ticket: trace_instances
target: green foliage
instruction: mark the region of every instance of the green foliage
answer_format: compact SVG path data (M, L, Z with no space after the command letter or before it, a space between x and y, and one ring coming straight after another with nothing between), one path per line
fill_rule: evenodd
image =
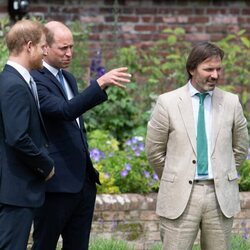
M240 235L233 235L233 237L231 239L231 250L249 250L250 248L250 240L248 239L246 239ZM150 249L152 250L162 250L162 244L160 243L158 244L157 244ZM193 250L199 250L201 249L199 245L194 245L192 249Z
M144 146L144 141L143 137L135 137L128 139L125 143L120 145L117 140L105 131L96 130L89 133L89 138L90 154L96 168L100 173L102 185L98 187L98 193L149 193L157 190L159 184L157 176L149 166L145 155Z
M106 90L108 95L108 101L98 106L87 112L85 116L87 123L87 127L88 131L95 130L97 127L102 130L108 130L115 137L120 141L123 141L135 134L134 130L138 130L140 127L140 135L145 135L145 129L143 130L145 124L148 116L143 110L140 104L142 102L138 100L143 97L139 91L138 84L136 83L136 79L132 76L131 83L127 84L127 88L125 90L123 89L111 87ZM106 67L106 71L113 68L124 67L124 66L128 67L129 71L133 76L136 71L139 70L138 64L138 60L135 48L131 47L129 48L122 48L117 50L116 55L113 59L108 60ZM138 116L141 112L142 116Z
M122 240L109 239L101 238L92 238L90 241L90 243L89 250L133 250L134 248L134 247L129 245L126 241Z
M218 42L218 45L223 49L225 53L225 57L223 60L225 80L225 84L229 87L231 91L238 93L243 107L244 113L247 118L248 122L248 128L250 128L250 114L247 110L250 104L250 94L249 90L250 82L250 38L245 36L245 30L242 30L235 34L231 34L226 37Z
M8 56L8 51L7 47L5 43L4 37L9 27L9 20L6 18L0 18L0 56L0 71L2 70L7 60Z
M132 130L140 125L140 121L138 121L138 115L140 112L139 107L135 105L133 97L129 92L131 93L135 87L135 83L127 84L127 90L116 88L111 88L107 89L108 101L94 108L86 113L85 118L87 122L87 128L89 132L97 128L110 131L118 140L123 140L127 138L133 134Z
M88 26L84 25L78 21L79 22L74 22L69 26L72 32L74 41L74 50L73 59L70 66L69 71L73 72L75 77L76 77L78 85L81 90L88 84L89 80L89 75L90 73L88 69L89 62L88 49L89 51L88 42L88 36L89 30Z
M249 250L250 248L250 240L248 239L246 239L240 235L235 235L232 237L231 244L231 249L234 250Z
M240 191L250 191L250 160L248 159L246 160L245 160L241 166L239 171L240 175L239 185L240 189Z

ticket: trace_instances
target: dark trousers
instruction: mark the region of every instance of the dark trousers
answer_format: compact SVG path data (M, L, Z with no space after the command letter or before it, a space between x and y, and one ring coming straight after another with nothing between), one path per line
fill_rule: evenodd
M62 250L87 250L88 248L91 226L94 209L96 194L96 184L86 180L82 189L79 193L46 193L45 203L41 208L36 211L34 222L33 242L32 250L55 250L60 235L62 236L63 242Z
M26 250L33 218L34 216L34 208L26 208L1 204L0 205L0 250Z

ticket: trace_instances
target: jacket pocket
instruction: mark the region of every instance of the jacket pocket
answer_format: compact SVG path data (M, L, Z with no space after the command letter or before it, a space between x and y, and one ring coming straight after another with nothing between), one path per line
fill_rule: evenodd
M228 180L230 181L237 180L239 178L238 175L237 171L235 170L230 171L227 175L228 175Z
M174 182L175 178L175 175L173 174L167 173L169 174L163 174L162 178L161 179L161 180L169 182Z

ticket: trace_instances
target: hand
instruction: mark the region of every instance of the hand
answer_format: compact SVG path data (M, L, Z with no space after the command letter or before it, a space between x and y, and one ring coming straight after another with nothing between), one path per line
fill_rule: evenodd
M47 181L52 178L52 177L55 173L55 167L53 167L51 171L47 177L46 177L45 181Z
M122 88L126 88L125 83L129 83L130 82L131 74L127 73L126 74L128 68L126 67L120 67L122 68L117 68L110 71L104 74L104 75L97 79L97 81L101 88L104 89L105 87L112 86L116 86Z

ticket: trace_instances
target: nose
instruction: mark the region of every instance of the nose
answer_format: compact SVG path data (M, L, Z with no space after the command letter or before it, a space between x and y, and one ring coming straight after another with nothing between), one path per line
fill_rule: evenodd
M48 53L47 48L48 47L44 47L43 49L42 47L43 56L47 56Z
M72 48L68 47L66 51L66 56L71 57L72 55Z
M218 79L219 76L219 72L215 69L214 69L211 75L212 78L214 79Z

